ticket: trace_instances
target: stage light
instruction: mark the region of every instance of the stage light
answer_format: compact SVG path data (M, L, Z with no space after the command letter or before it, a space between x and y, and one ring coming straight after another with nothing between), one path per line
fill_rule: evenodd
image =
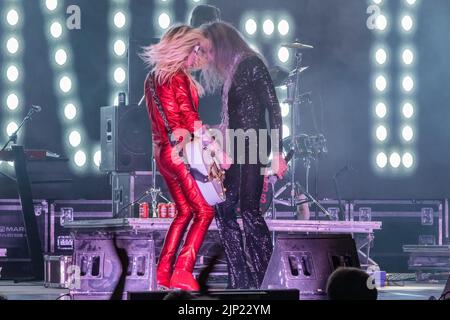
M283 125L282 128L283 139L289 137L290 135L290 129L287 125Z
M379 141L382 142L386 141L388 135L387 128L385 126L381 125L376 130L376 136Z
M388 25L388 21L385 15L381 14L376 18L376 21L375 21L377 29L381 31L385 31Z
M94 164L98 167L100 167L101 161L101 151L99 150L95 152L93 158Z
M378 154L376 158L376 163L378 167L382 169L386 167L388 162L388 159L386 154L382 152Z
M263 23L263 30L265 34L269 36L273 34L275 28L274 23L271 19L266 19Z
M407 92L411 92L414 88L414 81L412 77L410 76L405 76L402 81L402 85L403 89Z
M250 35L254 35L256 33L257 29L257 24L255 20L251 18L249 19L247 19L245 23L245 31Z
M278 54L278 59L283 63L289 62L288 61L290 57L290 54L288 49L284 47L283 47L279 49Z
M13 121L9 123L8 124L6 127L6 132L8 136L11 136L18 128L18 126L16 122Z
M380 5L381 4L383 0L373 0L374 3L378 5Z
M19 70L16 65L12 65L8 67L6 72L7 76L7 79L11 82L16 82L18 79L20 75Z
M123 56L126 52L127 48L125 42L122 40L116 40L114 43L114 51L117 56Z
M171 22L171 20L170 16L166 13L162 13L159 15L158 22L161 29L166 29L170 26Z
M58 49L55 53L55 61L58 65L62 66L65 64L66 64L68 57L66 50L62 49Z
M6 18L7 19L7 23L11 26L15 26L18 24L20 17L19 18L19 13L14 9L10 9L12 10L8 11Z
M283 19L278 23L278 29L279 33L283 36L285 36L289 33L290 27L289 22L287 20Z
M19 99L17 95L13 93L8 95L6 100L6 104L8 108L8 109L12 110L12 111L17 109L19 105Z
M376 115L381 119L385 118L387 114L387 107L385 103L381 102L377 104L375 108Z
M376 89L381 92L385 91L387 87L387 80L385 76L381 75L380 75L376 78L375 83Z
M387 62L387 53L385 49L380 48L380 49L377 50L375 54L376 61L379 65L383 65L384 64Z
M416 0L406 0L406 3L411 6L413 6L416 2Z
M6 45L7 51L11 54L15 54L18 52L19 48L19 41L14 37L12 37L8 39Z
M410 15L406 15L402 17L401 21L401 25L404 31L407 32L411 31L413 27L414 23L414 22L411 16Z
M70 103L66 105L64 109L64 114L67 120L72 120L76 117L77 113L77 109L74 104Z
M121 84L125 82L126 78L126 74L125 70L121 67L119 67L115 69L114 74L114 79L117 84Z
M60 79L59 84L60 90L65 93L67 93L71 91L72 87L72 80L68 76L64 76Z
M59 22L55 22L51 24L50 28L50 32L52 36L52 37L56 39L61 37L63 30L62 26Z
M125 14L123 12L119 11L114 16L113 21L114 19L114 24L118 29L122 29L126 24L127 19L126 18Z
M403 49L402 57L403 63L406 65L411 65L414 61L414 54L412 50L410 49L405 49L404 51Z
M407 142L411 142L414 136L414 132L411 126L405 126L402 131L402 135L403 139Z
M57 8L58 4L58 1L56 0L46 0L46 6L49 11L53 11Z
M75 148L79 146L81 143L81 134L77 131L72 131L69 135L69 142L71 146Z
M282 103L280 104L282 117L286 117L288 116L290 112L290 108L289 104L285 103Z
M86 154L85 152L80 150L81 151L76 152L74 156L74 160L75 164L79 167L83 167L86 163L87 157L86 159Z
M403 105L402 110L404 117L408 119L412 118L414 114L414 106L412 105L413 104L408 102Z
M412 168L414 164L414 158L412 154L410 153L405 153L402 158L402 162L404 167L408 169Z
M400 165L402 160L400 156L397 152L393 152L395 153L392 153L389 159L390 165L394 168L398 168Z

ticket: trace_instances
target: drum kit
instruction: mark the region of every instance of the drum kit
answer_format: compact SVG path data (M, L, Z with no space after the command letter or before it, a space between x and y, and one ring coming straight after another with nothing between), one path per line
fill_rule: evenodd
M315 198L310 192L309 183L311 166L314 161L318 161L321 156L328 153L326 137L322 134L318 134L313 136L309 136L305 134L298 134L298 123L297 118L301 110L300 106L304 104L312 104L311 96L311 92L301 93L301 75L310 68L302 65L303 61L303 52L315 48L310 45L304 44L298 41L291 43L283 44L282 47L295 51L295 69L290 72L278 67L270 70L271 75L275 86L280 87L285 86L287 89L287 99L283 102L288 104L290 109L291 135L283 140L283 145L286 153L293 152L293 156L290 163L289 178L286 183L275 190L275 185L278 179L270 178L266 179L261 205L262 212L266 212L266 218L277 219L276 204L287 206L292 208L292 215L298 217L301 211L309 211L309 204L313 204L324 214L329 218L332 218L330 214ZM303 162L305 169L305 179L306 183L305 187L301 185L296 173L296 166L299 161ZM290 190L290 194L289 199L281 199L280 197L286 190ZM308 213L306 219L310 219Z

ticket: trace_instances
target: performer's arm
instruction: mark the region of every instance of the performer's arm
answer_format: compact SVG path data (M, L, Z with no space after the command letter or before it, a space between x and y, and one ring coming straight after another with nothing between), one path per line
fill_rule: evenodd
M253 68L253 82L255 90L263 106L268 109L269 117L269 125L271 130L276 130L278 137L271 136L272 140L272 152L273 156L272 163L272 171L280 178L282 178L287 170L287 164L283 157L282 152L283 149L282 122L281 110L272 79L267 68L261 59L255 59L255 64ZM277 139L278 147L273 140L273 139Z
M278 149L271 151L276 152L282 152L282 121L281 110L274 85L270 75L267 68L263 62L259 59L255 59L255 64L253 70L253 82L255 90L263 106L268 109L269 117L269 125L271 130L276 130L278 133Z

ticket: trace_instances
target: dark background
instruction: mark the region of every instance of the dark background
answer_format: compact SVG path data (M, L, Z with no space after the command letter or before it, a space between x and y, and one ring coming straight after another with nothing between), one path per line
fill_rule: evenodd
M416 168L408 174L380 173L374 169L374 151L372 97L372 63L371 50L375 40L373 33L366 26L368 3L360 0L288 0L277 1L245 0L237 1L216 0L207 2L221 8L223 19L240 27L241 15L248 10L258 13L287 12L292 18L294 34L290 37L315 45L315 50L305 54L305 64L311 67L303 79L304 90L313 92L313 105L300 110L302 130L308 132L313 131L312 118L316 118L319 130L327 137L329 154L319 162L318 198L336 198L331 176L348 164L355 168L341 177L342 197L350 199L434 199L450 197L449 98L450 63L448 57L450 43L448 39L450 3L446 0L420 1L417 17L417 31L412 41L417 49L418 60L415 76L419 80L415 95L418 107L416 111L415 142ZM82 30L68 32L73 53L73 64L78 82L78 92L82 107L82 122L90 144L98 144L100 137L100 107L109 105L109 58L111 50L109 46L108 0L72 0L65 3L79 5L82 11ZM50 63L44 16L38 1L23 1L25 18L23 37L26 43L24 58L25 79L23 85L25 99L22 109L31 104L41 105L45 108L26 129L23 143L29 148L50 150L70 157L65 148L65 128L59 117L60 108L54 87L54 76ZM108 176L90 170L79 172L64 164L39 167L34 163L32 171L44 176L55 176L75 179L73 183L51 187L47 186L34 186L35 197L77 199L108 199L110 195ZM132 19L130 38L148 38L160 36L153 26L154 5L152 0L132 0L130 7ZM255 39L272 66L277 64L274 53L281 40L267 42L262 36ZM172 0L177 22L185 22L192 3L182 0ZM0 198L16 197L15 185L0 176ZM386 40L394 52L398 48L400 40L394 27ZM391 94L392 108L396 110L391 118L392 126L399 125L396 103L399 98ZM0 115L2 126L8 115L3 100ZM389 6L391 16L396 17L399 1ZM394 137L387 149L401 144ZM0 142L5 141L5 131L1 128ZM201 114L209 121L207 113L204 108ZM392 66L393 80L398 71ZM1 170L10 171L3 163ZM0 65L4 59L0 53Z

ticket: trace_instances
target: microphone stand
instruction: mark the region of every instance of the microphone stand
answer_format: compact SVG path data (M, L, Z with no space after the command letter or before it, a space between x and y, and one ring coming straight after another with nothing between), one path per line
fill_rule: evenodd
M0 151L4 151L8 147L10 143L17 144L18 134L21 129L27 122L32 120L32 116L36 111L36 110L33 106L29 111L25 118L24 118L19 126L12 135L10 135L8 140L5 144Z

